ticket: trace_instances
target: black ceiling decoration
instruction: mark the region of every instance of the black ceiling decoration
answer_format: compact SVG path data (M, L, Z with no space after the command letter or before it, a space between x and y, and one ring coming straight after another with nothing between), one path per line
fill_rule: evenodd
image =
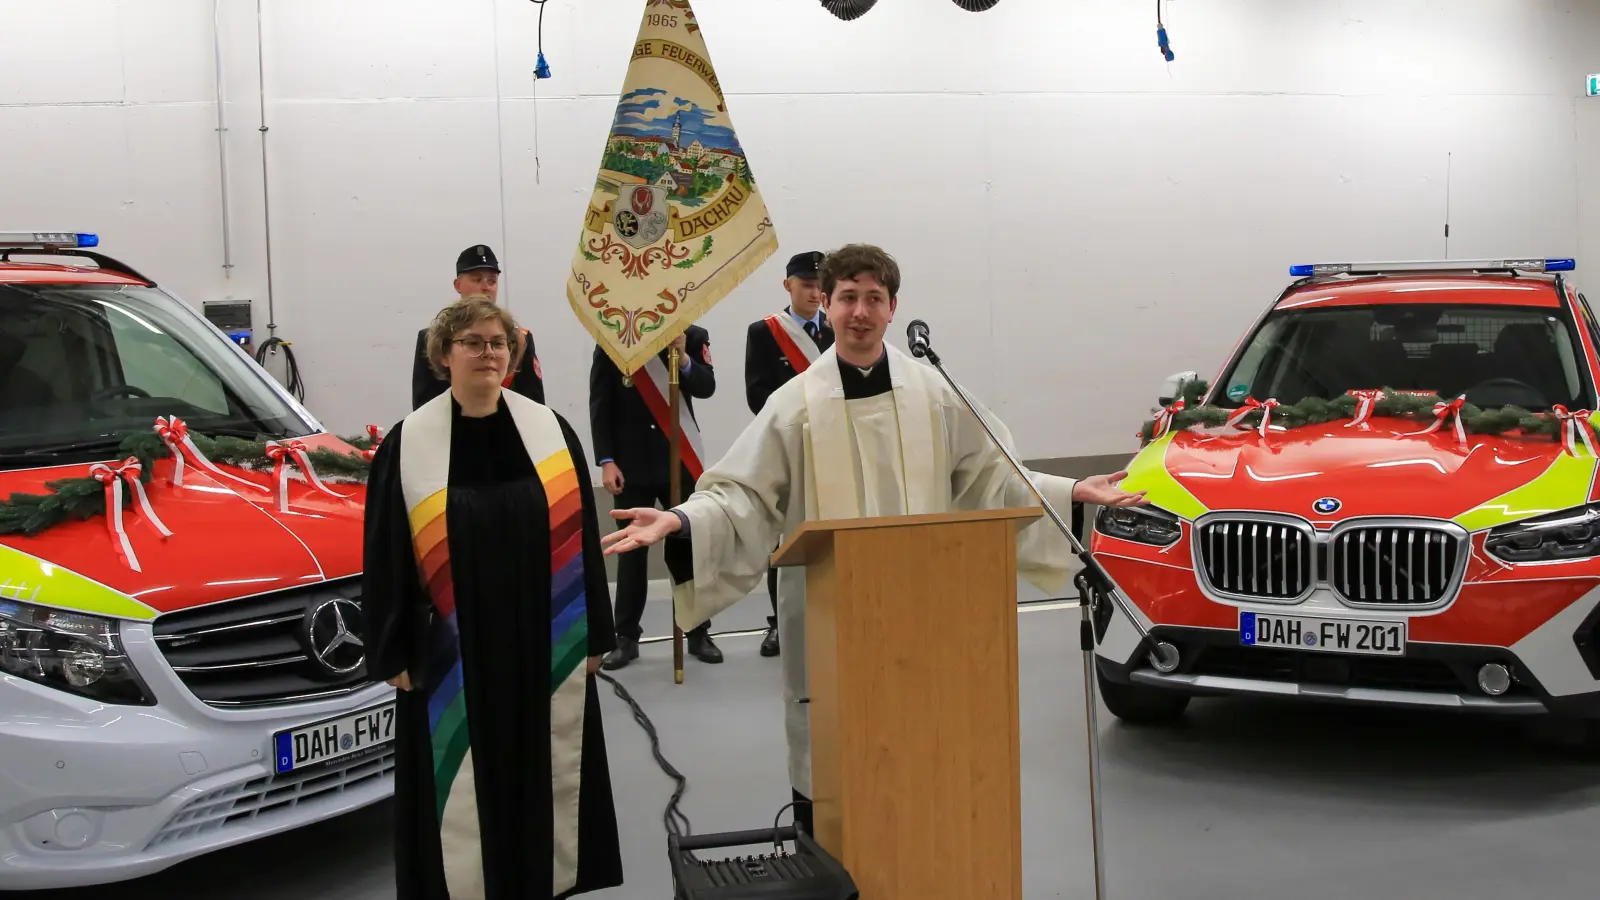
M968 11L977 12L984 11L993 8L1000 0L953 0L961 8Z
M873 8L878 0L821 0L821 5L829 12L842 20L849 21L858 18Z

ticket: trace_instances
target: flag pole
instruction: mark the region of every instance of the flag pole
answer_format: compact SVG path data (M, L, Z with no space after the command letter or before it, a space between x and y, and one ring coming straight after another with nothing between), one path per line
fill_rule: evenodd
M680 387L679 376L681 363L679 347L672 346L669 351L670 417L669 456L669 508L674 507L681 501L680 398ZM673 610L673 652L675 684L682 684L684 680L684 652L683 633L676 619L674 603Z

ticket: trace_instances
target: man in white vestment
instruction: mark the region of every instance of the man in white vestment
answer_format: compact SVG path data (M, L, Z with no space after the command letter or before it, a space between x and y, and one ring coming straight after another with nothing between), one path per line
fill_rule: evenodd
M901 275L894 259L877 247L851 244L825 257L820 273L825 308L836 342L805 371L776 390L727 454L699 480L696 492L672 510L618 509L611 515L629 524L603 539L608 556L669 539L690 541L692 571L673 571L675 616L684 631L718 614L758 588L766 578L770 554L780 535L793 534L804 521L1037 506L1037 500L939 373L883 342L896 308ZM779 571L778 626L789 646L783 655L789 770L796 802L796 823L810 832L810 747L807 710L804 569L792 566ZM1075 559L1070 543L1047 518L1030 523L1018 536L1018 572L1046 594L1065 588ZM1117 487L1125 472L1080 480L1030 472L1033 482L1058 510L1075 501L1104 506L1144 505L1145 498ZM1012 449L1009 431L979 404L994 433Z

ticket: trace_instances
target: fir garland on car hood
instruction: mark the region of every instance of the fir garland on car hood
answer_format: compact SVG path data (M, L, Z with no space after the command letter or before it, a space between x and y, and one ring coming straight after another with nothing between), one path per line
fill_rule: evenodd
M34 536L64 522L105 515L107 509L105 483L89 475L46 482L47 494L14 493L0 501L0 535ZM366 482L371 456L381 439L381 431L370 425L366 436L341 439L357 449L353 454L323 448L307 449L306 455L321 476L331 482ZM210 462L255 472L272 472L277 463L267 455L269 442L223 436L214 438L191 432L187 436ZM155 460L173 457L163 438L154 431L131 434L121 442L117 454L119 460L135 459L141 464L140 483L149 484ZM124 509L135 502L131 492L122 493Z
M1588 410L1569 412L1559 405L1554 413L1536 413L1513 405L1487 410L1459 399L1447 400L1436 394L1398 391L1389 387L1378 391L1358 391L1330 400L1312 396L1291 404L1247 399L1242 407L1235 409L1200 404L1210 387L1206 381L1198 380L1185 383L1179 399L1145 422L1138 434L1142 446L1167 431L1185 430L1197 426L1216 428L1232 424L1241 427L1259 427L1264 417L1269 417L1270 425L1294 428L1355 418L1362 413L1369 417L1409 419L1429 426L1455 413L1467 434L1502 434L1516 430L1525 435L1557 436L1576 418L1586 428L1590 414ZM1459 403L1453 411L1447 408Z

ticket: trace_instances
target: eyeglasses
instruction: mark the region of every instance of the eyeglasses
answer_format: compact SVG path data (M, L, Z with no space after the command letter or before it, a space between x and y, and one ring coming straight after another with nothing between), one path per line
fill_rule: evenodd
M486 350L491 349L498 355L507 352L510 344L506 338L495 338L487 341L480 337L466 337L468 338L453 339L452 343L461 345L470 356L481 357L485 355Z

